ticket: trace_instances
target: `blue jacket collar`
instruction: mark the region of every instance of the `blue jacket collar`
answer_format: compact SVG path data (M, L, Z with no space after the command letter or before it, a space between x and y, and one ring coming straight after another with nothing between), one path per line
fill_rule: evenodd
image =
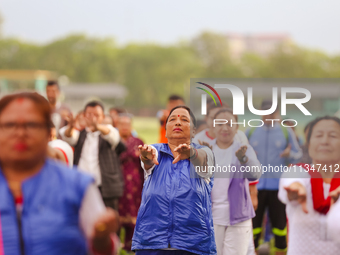
M162 143L160 147L159 146L159 151L167 154L173 157L174 157L170 148L168 144L166 143ZM193 143L190 144L190 145L197 149L201 148L203 146Z
M163 145L162 143L159 149L159 151L170 155L170 156L174 157L168 144L167 143L163 143Z

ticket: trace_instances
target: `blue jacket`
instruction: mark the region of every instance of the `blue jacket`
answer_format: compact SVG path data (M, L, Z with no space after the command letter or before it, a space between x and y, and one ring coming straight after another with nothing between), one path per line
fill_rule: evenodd
M215 243L211 205L211 198L212 180L208 183L202 178L198 176L189 160L182 160L172 165L174 158L168 144L154 144L153 146L157 149L159 165L155 166L151 174L144 183L141 206L138 213L136 225L133 237L132 250L157 249L173 248L188 251L197 254L216 254L216 247ZM197 149L203 146L191 143Z
M85 238L79 226L79 211L84 194L87 188L93 181L91 177L74 170L70 170L67 166L62 165L47 159L45 164L39 173L23 182L22 186L23 202L23 208L21 218L21 232L18 224L15 203L6 180L0 168L0 213L4 253L7 255L20 255L20 235L24 244L25 255L83 255L87 254L87 246Z
M279 179L282 173L281 170L278 172L265 172L265 168L263 166L267 167L272 166L272 167L279 166L286 166L292 163L297 163L302 156L302 151L300 148L294 133L291 128L284 128L287 130L285 132L279 123L275 123L274 127L264 125L260 127L255 128L250 136L251 129L247 130L246 134L249 140L250 145L253 147L257 155L257 157L262 166L262 170L263 172L258 184L257 185L258 190L278 190L279 184ZM280 155L290 143L291 149L290 155L288 159L280 157Z

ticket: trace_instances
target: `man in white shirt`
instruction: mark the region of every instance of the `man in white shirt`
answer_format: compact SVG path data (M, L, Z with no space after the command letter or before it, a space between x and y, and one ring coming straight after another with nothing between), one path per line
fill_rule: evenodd
M117 210L118 208L118 200L123 192L123 180L119 160L115 151L115 149L120 140L119 132L111 125L102 124L104 117L104 107L100 102L92 101L85 106L84 112L87 125L85 129L81 131L76 130L74 127L74 122L71 114L68 120L70 124L60 130L60 134L63 140L67 142L75 148L74 155L74 165L77 165L79 169L92 175L95 179L97 185L101 192L105 205Z
M56 130L58 135L58 133L59 129L65 126L67 123L66 116L71 112L69 107L58 100L60 96L60 87L57 81L52 80L47 82L46 89L46 95L51 108L52 112L51 118Z

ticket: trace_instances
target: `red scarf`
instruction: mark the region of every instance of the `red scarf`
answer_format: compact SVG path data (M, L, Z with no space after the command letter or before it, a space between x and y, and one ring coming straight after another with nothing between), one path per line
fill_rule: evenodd
M301 163L296 166L300 166L308 170L311 177L311 189L312 193L313 203L314 210L315 210L322 214L327 214L330 208L331 203L331 199L329 195L325 200L324 196L323 183L323 179L320 173L321 172L317 172L317 169L313 171L314 170L310 170L311 166L307 164L306 164ZM329 193L330 192L334 190L340 186L340 173L336 173L332 179Z

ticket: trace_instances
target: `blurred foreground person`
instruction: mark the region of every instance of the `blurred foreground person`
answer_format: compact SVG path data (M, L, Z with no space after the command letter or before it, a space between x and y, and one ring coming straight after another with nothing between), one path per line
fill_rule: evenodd
M6 96L0 100L0 189L0 215L1 219L0 238L0 254L13 255L86 255L89 249L96 254L115 254L118 247L118 241L114 234L118 227L118 221L116 213L111 209L105 209L97 189L93 183L92 177L74 170L72 171L66 166L47 159L47 146L50 135L50 108L47 101L40 95L33 93L22 93Z
M166 121L166 136L169 143L139 146L141 154L142 166L146 172L146 179L144 183L141 206L139 210L132 245L132 250L136 250L136 255L163 255L216 254L216 250L210 196L213 184L211 167L215 165L213 153L210 148L189 142L195 133L196 121L194 116L187 106L179 106L172 109Z
M314 120L310 125L307 138L307 142L309 154L312 159L312 164L299 164L292 166L290 172L284 173L280 181L279 198L282 202L286 204L286 209L289 226L289 236L288 255L299 255L303 254L314 255L318 255L322 254L333 255L339 254L339 248L332 239L337 237L327 235L327 218L331 203L331 193L340 187L340 175L338 171L340 163L340 118L325 116Z
M60 134L62 139L74 147L74 165L78 166L80 170L90 174L94 177L97 185L101 192L105 205L118 211L118 199L123 195L123 179L119 159L115 150L120 141L119 131L111 125L102 124L104 117L104 106L99 102L93 101L86 104L84 111L87 124L86 128L81 131L76 130L74 127L74 121L71 114L69 117L69 124L60 130Z
M138 145L144 145L143 141L137 138L132 135L132 120L130 115L127 114L119 116L117 127L119 131L122 140L126 147L126 151L122 152L120 156L124 179L124 192L119 201L119 211L121 226L125 228L124 250L130 251L131 249L132 239L138 211L141 201L142 190L144 179L144 172L141 167L140 158L139 159L140 153L138 149Z

